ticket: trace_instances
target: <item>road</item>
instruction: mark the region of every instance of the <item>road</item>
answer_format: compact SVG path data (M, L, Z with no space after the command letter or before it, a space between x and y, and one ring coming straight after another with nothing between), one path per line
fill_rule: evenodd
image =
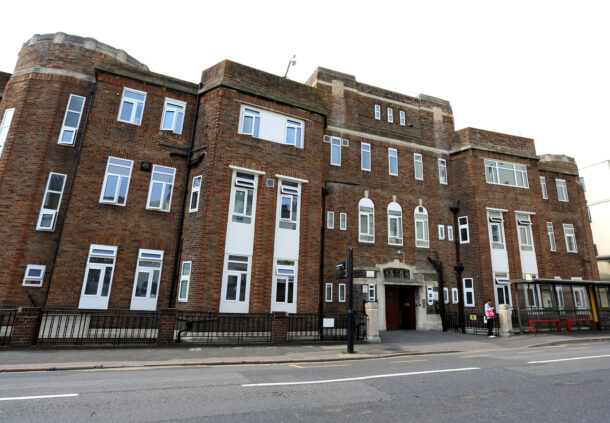
M143 422L169 421L186 422L512 422L610 422L610 343L591 342L544 347L405 356L379 359L287 364L114 369L75 371L12 373L0 374L0 422L75 422L98 421Z

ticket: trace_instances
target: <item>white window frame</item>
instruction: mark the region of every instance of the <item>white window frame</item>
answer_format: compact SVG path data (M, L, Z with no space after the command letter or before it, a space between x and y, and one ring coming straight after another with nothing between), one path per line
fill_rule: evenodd
M458 235L460 244L466 244L470 242L469 235L469 229L468 216L461 216L459 217L458 218ZM465 230L465 236L464 238L464 234L463 230Z
M374 115L376 120L381 120L381 106L377 104L373 107L375 108L375 113Z
M359 209L358 227L359 225L359 242L366 243L374 243L375 241L374 207L374 203L370 199L366 198L362 198L359 202L358 211ZM366 228L363 228L362 221L363 217L366 218Z
M368 286L368 302L375 302L377 301L376 292L376 286L374 283L370 283Z
M74 145L75 140L78 132L86 99L85 97L72 94L70 95L64 116L60 133L58 140L58 144L63 145ZM78 114L78 119L75 127L73 127L66 125L66 121L69 113L73 113ZM70 104L73 98L77 98L82 99L80 110L70 110ZM62 140L63 136L65 132L71 132L71 140L67 142Z
M575 231L573 224L563 224L563 228L565 241L566 245L566 251L569 253L578 253L578 250L576 242ZM571 239L574 248L572 249L570 248L569 243L569 239Z
M331 137L330 148L330 164L334 166L341 166L341 151L342 143L341 138L337 137ZM333 160L333 150L336 154L335 160Z
M127 200L134 161L117 157L109 156L108 159L104 178L99 200L99 203L112 204L120 206L125 206ZM106 189L109 177L117 177L117 181L113 199L109 200L104 199ZM126 189L123 203L119 202L119 195L121 187L126 178ZM125 175L115 172L109 170L111 166L128 169L128 175Z
M504 304L509 305L507 306L512 307L512 298L510 286L508 273L493 272L494 284L494 291L496 303L498 306ZM500 297L500 292L503 297L504 301Z
M40 265L28 264L26 269L22 283L22 286L33 287L41 287L43 283L46 266L44 265ZM30 271L37 271L41 273L37 276L33 276L29 275Z
M459 293L458 288L451 288L452 296L452 303L454 304L458 304L459 302Z
M153 165L153 169L151 175L146 209L162 211L167 212L171 212L171 205L173 194L174 183L175 183L176 168L167 167L158 165ZM160 202L159 206L151 206L151 198L154 184L159 184L162 186ZM171 182L160 181L154 179L156 173L167 176L171 176ZM169 201L166 207L164 207L163 198L168 186L170 191Z
M557 305L559 309L564 309L565 307L565 300L564 296L563 287L562 285L555 285L555 290L557 298ZM555 279L562 279L559 277L555 277Z
M162 250L139 249L138 254L132 292L132 310L134 307L134 301L141 302L154 303L154 306L146 307L143 308L137 307L137 309L147 309L156 310L156 307L160 293L161 286L164 251ZM144 296L140 295L136 296L138 279L141 272L150 274L149 280L146 286L146 292ZM155 295L151 297L155 271L158 272L158 277ZM159 267L153 266L144 266L139 263L142 262L151 262L158 263Z
M489 184L493 184L529 189L529 185L527 173L527 166L525 165L501 161L489 159L484 159L486 182ZM502 182L499 177L501 168L502 171L513 172L513 175L515 183L513 185L510 181L506 182ZM521 179L521 185L519 182Z
M327 229L334 229L334 212L332 211L327 211Z
M527 308L542 308L542 300L540 290L540 285L529 283L525 283L524 286L524 295Z
M340 213L340 230L344 231L347 230L347 213Z
M402 246L404 238L403 236L402 211L401 206L395 202L390 202L387 207L388 231L388 245L398 246ZM391 229L394 225L397 229L397 233L392 235Z
M341 302L346 302L346 284L344 283L340 283L338 286L338 301Z
M333 300L333 284L331 283L326 283L325 288L325 302L332 302Z
M429 248L430 246L429 226L428 221L428 213L426 209L422 206L417 206L414 211L414 220L415 242L415 246L418 248ZM421 232L419 231L421 226Z
M552 252L556 251L556 241L554 232L553 223L551 222L546 222L547 232L549 239L550 247L550 251L552 251Z
M370 172L371 170L372 161L371 146L369 143L363 143L365 142L361 143L361 170ZM368 156L368 167L365 166L365 155Z
M240 114L239 131L240 134L249 135L258 139L260 134L261 118L261 112L251 107L246 106L242 106ZM252 118L252 129L248 132L244 130L244 126L246 118Z
M181 264L181 269L180 280L178 290L178 302L188 302L188 295L190 287L190 279L192 272L192 261L183 261ZM182 286L186 286L184 295L182 295ZM188 265L188 273L185 273L185 265Z
M474 281L474 279L472 278L463 278L462 280L463 284L463 288L464 304L465 307L475 307ZM467 299L468 297L467 293L470 293L472 297L472 301L470 303ZM467 289L466 282L468 280L469 280L472 287L468 288Z
M544 176L540 176L540 182L542 195L542 199L548 199L548 192L546 183L546 179Z
M445 226L443 225L438 225L438 239L440 240L444 240L445 238Z
M448 241L452 241L454 240L453 233L453 226L449 225L447 225L447 239Z
M301 185L300 183L284 179L279 179L278 200L278 229L294 230L295 232L299 228L300 220ZM283 217L283 211L284 199L288 200L288 217Z
M303 145L304 127L303 123L294 119L286 118L285 141L285 145L291 145L298 148L302 148ZM293 142L288 140L288 135L289 129L294 129L295 138Z
M555 178L556 185L558 198L558 201L563 202L569 202L569 200L566 181L563 179L559 179Z
M254 219L257 189L258 179L256 175L247 172L237 171L233 172L230 199L230 223L251 224ZM243 193L244 199L242 211L236 211L237 193L239 192ZM249 191L252 191L251 198L249 196ZM279 195L281 195L281 187L279 190ZM250 208L250 212L248 215L248 208ZM278 201L281 202L281 196ZM280 203L277 207L281 207Z
M43 199L37 223L36 230L41 231L48 231L53 232L56 224L58 215L61 208L61 203L65 186L67 175L53 172L50 172L45 191L43 197ZM59 194L59 197L57 205L57 209L48 209L44 207L45 205L47 194ZM55 190L51 191L50 188L51 179L53 175L57 175L63 177L63 180L61 190L57 191ZM43 218L47 215L52 215L52 225L49 227L41 226Z
M387 107L387 117L388 123L393 123L393 109L389 107Z
M8 134L14 114L15 108L9 108L4 111L2 120L0 124L0 158L1 158Z
M503 212L494 210L489 210L487 215L488 221L488 226L490 245L492 249L506 250L506 240L504 228ZM494 228L497 228L497 233L499 236L499 240L494 240Z
M394 176L398 176L398 166L397 153L397 149L392 148L388 148L388 170L390 175ZM392 172L392 164L394 161L395 168L395 172Z
M449 299L450 301L449 294L449 289L446 287L444 287L443 290L443 300L444 304L449 304Z
M405 127L406 121L405 111L400 110L402 111L399 112L400 118L400 125Z
M108 302L111 294L114 273L116 262L118 247L114 246L91 244L83 280L79 308L86 308L107 309ZM100 277L97 290L95 294L86 294L87 283L89 272L94 269L100 271ZM103 291L105 272L107 267L111 268L107 294L103 296ZM102 263L92 262L92 259L101 259L112 259L112 263Z
M187 102L171 99L166 97L165 99L161 122L160 129L163 131L170 131L176 134L181 134L183 129L184 122ZM166 119L167 118L166 113L169 112L173 112L174 114L171 124L171 127L165 127Z
M416 153L414 153L414 176L416 180L424 180L423 163L423 159L422 154Z
M297 263L293 260L276 259L275 262L275 268L273 285L272 300L275 311L279 307L291 308L296 306L297 288ZM280 279L282 279L286 285L284 291L284 298L279 300L278 299L279 290L278 289Z
M438 162L438 169L439 183L442 184L447 185L448 183L448 178L446 160L439 157Z
M140 126L142 122L145 106L147 93L142 91L124 87L121 102L117 119L118 121L132 124ZM121 119L121 116L123 109L125 103L129 103L133 104L133 109L130 118L126 120ZM144 95L144 100L139 100L131 98L125 97L125 92L130 92L135 94ZM138 118L137 113L138 106L140 103L142 106L141 110L141 114Z
M572 288L574 307L577 309L588 309L588 298L587 293L585 287L581 286L573 286ZM580 305L578 300L577 299L580 295ZM577 294L578 291L578 296Z
M202 181L202 175L198 175L193 178L192 183L191 193L189 205L189 213L196 212L198 211L199 202L200 198L200 194ZM195 187L195 181L198 181L198 185ZM193 203L196 205L193 207Z
M519 245L520 245L520 250L525 251L533 251L534 249L533 235L531 218L529 214L524 214L516 213L517 224Z

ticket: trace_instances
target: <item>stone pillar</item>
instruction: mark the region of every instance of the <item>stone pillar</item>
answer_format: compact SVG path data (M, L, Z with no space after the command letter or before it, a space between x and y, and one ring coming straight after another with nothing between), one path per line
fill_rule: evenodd
M280 343L287 343L288 327L288 323L289 319L288 317L288 313L284 312L272 312L271 342L275 344Z
M499 308L498 316L500 325L499 333L501 337L508 337L513 336L512 313L508 305L502 304Z
M365 302L365 308L367 316L367 341L370 343L380 343L379 328L379 311L377 302Z
M41 310L35 307L19 307L14 320L9 347L29 347L37 344L38 332L40 326Z
M159 312L158 333L157 336L157 345L171 344L175 342L176 316L177 312L176 309L161 309Z

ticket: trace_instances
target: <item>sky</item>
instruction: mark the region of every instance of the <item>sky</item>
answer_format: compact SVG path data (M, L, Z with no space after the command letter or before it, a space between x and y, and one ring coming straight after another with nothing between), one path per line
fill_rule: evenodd
M538 154L564 154L575 158L580 167L610 159L610 23L610 3L603 1L519 1L424 0L420 1L318 1L179 1L47 1L31 0L26 3L13 1L3 3L0 30L0 71L12 72L21 46L34 34L61 32L92 38L125 51L155 72L194 82L199 82L201 71L225 58L278 75L284 75L289 59L296 53L297 64L289 70L289 79L304 83L319 65L353 75L358 81L407 94L423 93L451 101L457 129L471 127L534 138Z

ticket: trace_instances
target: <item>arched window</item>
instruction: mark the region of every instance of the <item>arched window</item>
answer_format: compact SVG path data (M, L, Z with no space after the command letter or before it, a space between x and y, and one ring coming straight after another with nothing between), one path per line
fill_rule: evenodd
M367 243L374 243L374 203L370 199L366 198L362 198L359 202L359 241Z
M389 203L387 208L388 220L388 245L403 245L402 213L401 206L395 202Z
M425 248L429 248L429 241L428 218L428 213L426 209L422 206L416 207L414 212L415 228L415 233L416 247Z

